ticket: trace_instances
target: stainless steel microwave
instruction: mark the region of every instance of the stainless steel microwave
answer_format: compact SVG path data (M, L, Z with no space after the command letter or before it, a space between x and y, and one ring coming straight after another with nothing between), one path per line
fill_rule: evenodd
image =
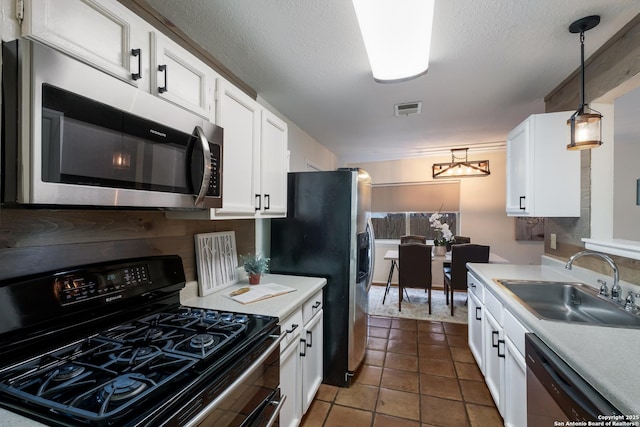
M2 201L25 204L183 209L222 208L222 164L223 130L202 117L144 91L73 58L36 42L20 40L3 44Z

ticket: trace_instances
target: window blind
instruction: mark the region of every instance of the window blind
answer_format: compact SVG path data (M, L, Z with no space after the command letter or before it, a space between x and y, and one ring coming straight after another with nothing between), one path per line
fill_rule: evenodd
M399 184L384 184L374 185L372 189L372 212L459 212L460 187L459 182L444 182L439 183Z

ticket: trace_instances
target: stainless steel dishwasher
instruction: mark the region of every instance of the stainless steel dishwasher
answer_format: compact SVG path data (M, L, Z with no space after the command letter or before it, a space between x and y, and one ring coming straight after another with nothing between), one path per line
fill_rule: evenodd
M602 396L565 362L534 334L528 333L525 338L526 363L527 367L527 411L528 427L542 427L558 425L558 422L577 421L602 421L604 416L622 415L621 413Z

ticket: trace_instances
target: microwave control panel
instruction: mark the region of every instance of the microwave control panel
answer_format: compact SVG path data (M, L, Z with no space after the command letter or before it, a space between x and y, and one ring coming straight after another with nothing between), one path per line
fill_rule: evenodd
M59 276L54 279L54 292L58 300L61 305L66 305L103 297L107 303L113 300L120 299L125 291L145 285L151 284L147 265L142 264L127 267L112 271L105 274L95 274L87 273L80 275L76 275L72 274Z

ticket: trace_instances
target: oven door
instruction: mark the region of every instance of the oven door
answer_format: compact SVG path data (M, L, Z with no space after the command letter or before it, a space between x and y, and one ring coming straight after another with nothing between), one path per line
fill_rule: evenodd
M239 427L265 427L274 425L278 420L278 416L286 397L280 393L279 383L280 351L280 342L285 335L281 335L275 339L268 340L259 347L247 354L245 358L235 363L233 367L221 378L209 386L187 405L178 412L167 425L178 425L188 427Z

